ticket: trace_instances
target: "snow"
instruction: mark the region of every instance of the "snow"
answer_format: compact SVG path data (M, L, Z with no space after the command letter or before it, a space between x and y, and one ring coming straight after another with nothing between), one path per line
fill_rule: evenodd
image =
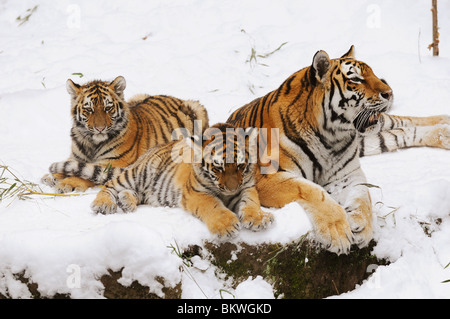
M352 1L348 0L332 1L269 0L219 1L205 0L99 1L0 0L0 164L9 166L21 179L38 183L51 163L67 158L70 152L70 126L69 97L65 89L65 81L70 78L79 83L94 79L111 80L121 74L127 79L126 98L138 93L173 95L180 98L198 100L207 107L212 123L224 121L233 110L276 88L291 74L310 63L315 52L324 48L332 58L342 55L354 43L358 58L371 66L377 75L386 79L395 92L394 114L420 116L449 114L450 82L450 0L439 0L440 58L431 57L427 47L431 40L430 1ZM110 270L122 272L121 284L128 285L136 280L157 295L162 295L162 284L154 278L164 278L164 286L173 287L182 281L182 298L274 298L272 287L261 277L249 278L233 289L230 282L206 260L197 260L187 269L171 247L185 248L215 240L202 222L180 209L141 207L135 213L98 216L92 214L89 207L99 188L77 197L52 197L36 196L28 200L7 200L0 203L0 293L16 298L31 298L30 290L13 274L22 274L38 285L42 297L64 292L74 298L102 298L103 286L99 278ZM390 265L367 270L373 275L352 291L331 298L450 298L450 283L441 283L450 278L450 243L450 151L421 148L363 158L362 166L370 183L379 187L370 189L376 218L374 254L390 260ZM311 226L303 210L296 204L291 204L274 211L276 221L268 230L258 233L243 230L234 242L258 243L269 242L289 243L311 230ZM15 19L37 5L37 9L23 26ZM253 48L259 56L272 52L286 42L281 48L266 58L249 59ZM51 192L50 188L41 185L44 191Z
M261 276L258 276L254 279L250 276L247 280L239 284L236 288L236 298L241 299L273 299L273 291L272 286L265 281Z

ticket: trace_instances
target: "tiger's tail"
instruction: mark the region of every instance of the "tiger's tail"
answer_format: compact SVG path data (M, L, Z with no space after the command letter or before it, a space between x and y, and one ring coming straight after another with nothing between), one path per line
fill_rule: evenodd
M68 176L74 176L82 178L93 182L98 185L104 184L108 181L116 177L125 170L125 168L119 167L112 167L111 165L103 166L96 164L80 162L73 160L66 160L68 161L57 162L50 165L49 169L50 173L55 174L59 173Z
M209 119L208 114L206 109L200 102L192 100L185 100L181 108L181 111L185 114L189 116L192 120L200 120L202 124L202 132L204 132L209 126Z

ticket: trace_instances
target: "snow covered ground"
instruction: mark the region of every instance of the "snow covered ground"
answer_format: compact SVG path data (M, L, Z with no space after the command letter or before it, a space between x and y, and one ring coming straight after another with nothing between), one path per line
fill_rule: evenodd
M431 41L431 1L348 1L255 0L235 1L189 0L113 1L106 0L88 1L0 0L0 164L9 166L20 179L38 183L51 162L67 159L70 151L70 131L69 97L64 87L68 77L79 83L94 79L111 80L122 74L127 80L126 98L138 93L165 94L187 99L197 99L207 107L212 123L225 120L233 110L279 86L290 74L310 64L316 50L325 49L331 57L339 57L354 43L359 59L371 65L377 75L386 79L394 90L395 98L394 114L423 116L450 113L450 0L439 0L440 58L434 58L426 48ZM260 277L250 278L234 289L214 272L214 267L204 260L196 259L189 271L180 272L182 261L168 246L184 248L190 245L214 240L203 223L180 209L140 207L136 213L96 217L88 208L98 189L94 189L79 197L52 197L36 196L28 200L5 200L0 203L0 293L16 298L30 298L30 292L13 274L22 273L38 285L41 295L50 296L56 293L68 293L74 298L101 298L103 286L98 278L109 270L123 270L122 284L127 285L136 280L161 296L161 285L154 277L164 277L167 287L182 281L182 298L208 298L233 297L220 289L225 289L237 298L273 298L273 288ZM362 159L362 165L370 184L379 186L371 189L377 223L375 229L376 245L374 253L391 261L391 265L378 267L367 281L350 292L334 298L450 298L450 283L442 283L450 277L450 237L450 151L422 148L401 151ZM300 237L311 228L303 210L295 203L274 211L276 223L265 232L255 233L243 230L236 240L249 243L278 242L285 243ZM258 55L273 54L251 60L252 50Z

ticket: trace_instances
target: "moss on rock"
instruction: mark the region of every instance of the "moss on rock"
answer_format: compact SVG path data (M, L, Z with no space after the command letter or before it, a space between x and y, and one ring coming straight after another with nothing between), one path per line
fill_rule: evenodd
M243 243L237 244L225 243L218 246L208 242L205 247L212 257L212 263L227 275L233 279L236 286L250 276L254 277L260 275L273 285L276 297L291 299L296 298L321 298L346 292L352 290L371 274L367 270L370 265L386 264L386 261L382 260L371 254L373 243L367 247L360 249L355 248L347 255L337 255L324 250L317 249L315 245L308 241L304 240L284 245L276 244L265 244L254 246Z

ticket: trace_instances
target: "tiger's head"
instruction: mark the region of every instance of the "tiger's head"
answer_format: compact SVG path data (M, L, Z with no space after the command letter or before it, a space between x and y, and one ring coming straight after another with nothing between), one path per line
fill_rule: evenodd
M221 194L230 195L237 193L245 186L252 186L255 180L253 180L256 167L256 158L252 157L253 151L256 145L251 143L256 141L256 130L246 129L236 129L231 124L219 123L207 129L204 133L204 140L202 146L202 162L197 164L197 171L204 177L217 187Z
M337 121L344 125L349 124L353 125L359 133L364 134L372 133L378 131L380 126L378 122L381 113L386 111L391 108L393 101L393 93L391 88L385 80L378 78L370 67L366 63L359 61L354 58L354 46L352 46L349 51L340 58L331 60L325 51L319 51L315 54L310 71L311 77L313 81L323 86L328 94L328 110L331 121Z
M79 85L68 79L66 83L67 92L71 95L72 113L74 124L74 129L85 138L89 139L95 144L103 142L107 140L119 132L126 126L128 117L128 109L124 100L123 92L126 86L126 80L121 76L119 76L110 83L103 81L92 81L83 85Z

